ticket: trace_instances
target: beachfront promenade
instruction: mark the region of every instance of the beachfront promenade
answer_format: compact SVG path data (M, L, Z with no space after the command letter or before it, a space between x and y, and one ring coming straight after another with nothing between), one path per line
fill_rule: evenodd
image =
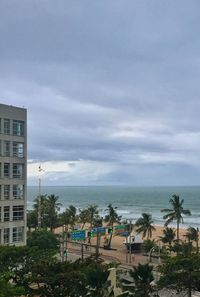
M100 257L108 261L112 261L126 265L138 266L138 263L144 264L149 262L149 257L144 255L143 253L135 253L130 255L127 251L124 243L125 237L119 235L115 235L112 239L111 250L105 250L103 247L104 244L103 239L103 235L100 242L99 251ZM75 242L77 241L67 243L67 250L73 254L80 255L80 259L83 252L83 257L87 257L91 255L96 253L96 241L98 240L94 236L91 240L91 248L89 244L83 246L81 251L81 242ZM156 226L156 230L153 234L152 240L153 238L160 245L160 237L163 231L163 227L159 226ZM183 227L180 231L180 235L182 239L184 239L184 235L186 231ZM158 258L152 258L152 264L158 265ZM60 233L62 228L58 228L56 233Z
M135 253L129 254L126 249L125 244L124 246L123 242L125 238L121 236L115 236L112 241L112 245L110 250L105 250L103 247L103 240L101 240L99 248L99 253L100 257L106 261L120 263L124 265L136 265L139 263L144 264L148 262L149 261L148 257L143 255L143 253ZM67 243L67 247L68 253L74 254L78 256L79 256L79 258L83 257L84 258L96 253L96 237L91 239L91 245L85 245L84 243L82 248L80 242L71 242L71 241ZM158 264L158 262L157 258L153 261Z

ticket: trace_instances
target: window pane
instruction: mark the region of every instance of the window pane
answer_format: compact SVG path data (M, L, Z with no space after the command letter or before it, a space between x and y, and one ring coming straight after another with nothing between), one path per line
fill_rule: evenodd
M13 206L13 221L23 220L24 218L24 206Z
M21 121L14 120L13 123L13 134L19 136L23 136L24 134L24 123L25 122Z
M17 227L13 228L13 240L11 241L15 242L19 242L23 241L23 227Z
M5 228L4 231L4 243L9 243L9 239L10 229L9 228Z
M22 178L24 175L24 165L22 164L18 164L14 163L13 166L13 178Z
M4 119L4 134L10 134L10 120L8 119Z
M4 222L7 221L11 220L10 219L10 214L9 210L10 212L10 207L9 206L5 206L4 209Z
M14 142L13 145L13 156L18 157L24 157L24 144L22 143Z
M16 199L23 199L24 197L24 186L22 185L13 185L13 198Z
M8 163L4 163L4 177L9 177L10 173L10 164Z
M4 185L4 199L9 199L10 197L10 185Z
M10 156L10 142L8 141L4 141L4 156Z

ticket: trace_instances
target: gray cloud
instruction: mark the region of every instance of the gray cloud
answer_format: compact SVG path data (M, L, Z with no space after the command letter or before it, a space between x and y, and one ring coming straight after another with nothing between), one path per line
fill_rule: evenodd
M199 84L200 66L199 54L200 48L199 34L200 28L198 12L200 7L199 1L173 1L161 2L157 0L149 1L72 1L62 0L57 3L48 0L38 1L11 1L1 0L0 5L0 99L4 103L28 107L29 157L33 162L56 161L79 162L71 167L84 166L85 180L76 170L69 173L51 171L46 177L46 181L71 184L89 183L171 184L189 184L198 183L199 174L200 146L199 98L200 90ZM101 170L92 182L90 171L104 167L109 169ZM92 161L96 166L91 166L79 160ZM35 178L30 173L30 183Z

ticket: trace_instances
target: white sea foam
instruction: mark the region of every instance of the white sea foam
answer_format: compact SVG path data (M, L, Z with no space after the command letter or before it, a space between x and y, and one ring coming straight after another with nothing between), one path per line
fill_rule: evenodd
M64 211L68 206L72 204L79 209L80 208L84 208L90 205L98 205L101 217L106 215L105 210L110 202L113 206L117 206L117 213L122 216L123 219L132 219L133 222L139 218L144 211L151 214L155 224L162 225L164 222L163 217L164 213L161 213L161 209L170 207L169 199L173 194L177 194L184 199L184 208L190 209L193 215L189 217L184 217L184 227L191 226L195 226L200 227L200 187L160 187L152 188L116 187L42 187L42 194L53 194L58 195L62 204L61 211ZM28 187L28 209L32 208L34 199L38 194L38 187Z

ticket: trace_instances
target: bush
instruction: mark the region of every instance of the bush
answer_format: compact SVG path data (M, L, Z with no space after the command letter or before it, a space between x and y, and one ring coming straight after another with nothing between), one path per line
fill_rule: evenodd
M154 240L153 240L148 239L144 241L143 245L143 249L145 253L149 253L152 248L154 248L156 252L157 250L158 252L158 247Z
M35 231L31 233L29 238L27 240L27 246L32 247L37 247L42 250L47 249L52 250L50 249L57 250L59 246L59 242L56 235L48 231L43 230L41 231Z

